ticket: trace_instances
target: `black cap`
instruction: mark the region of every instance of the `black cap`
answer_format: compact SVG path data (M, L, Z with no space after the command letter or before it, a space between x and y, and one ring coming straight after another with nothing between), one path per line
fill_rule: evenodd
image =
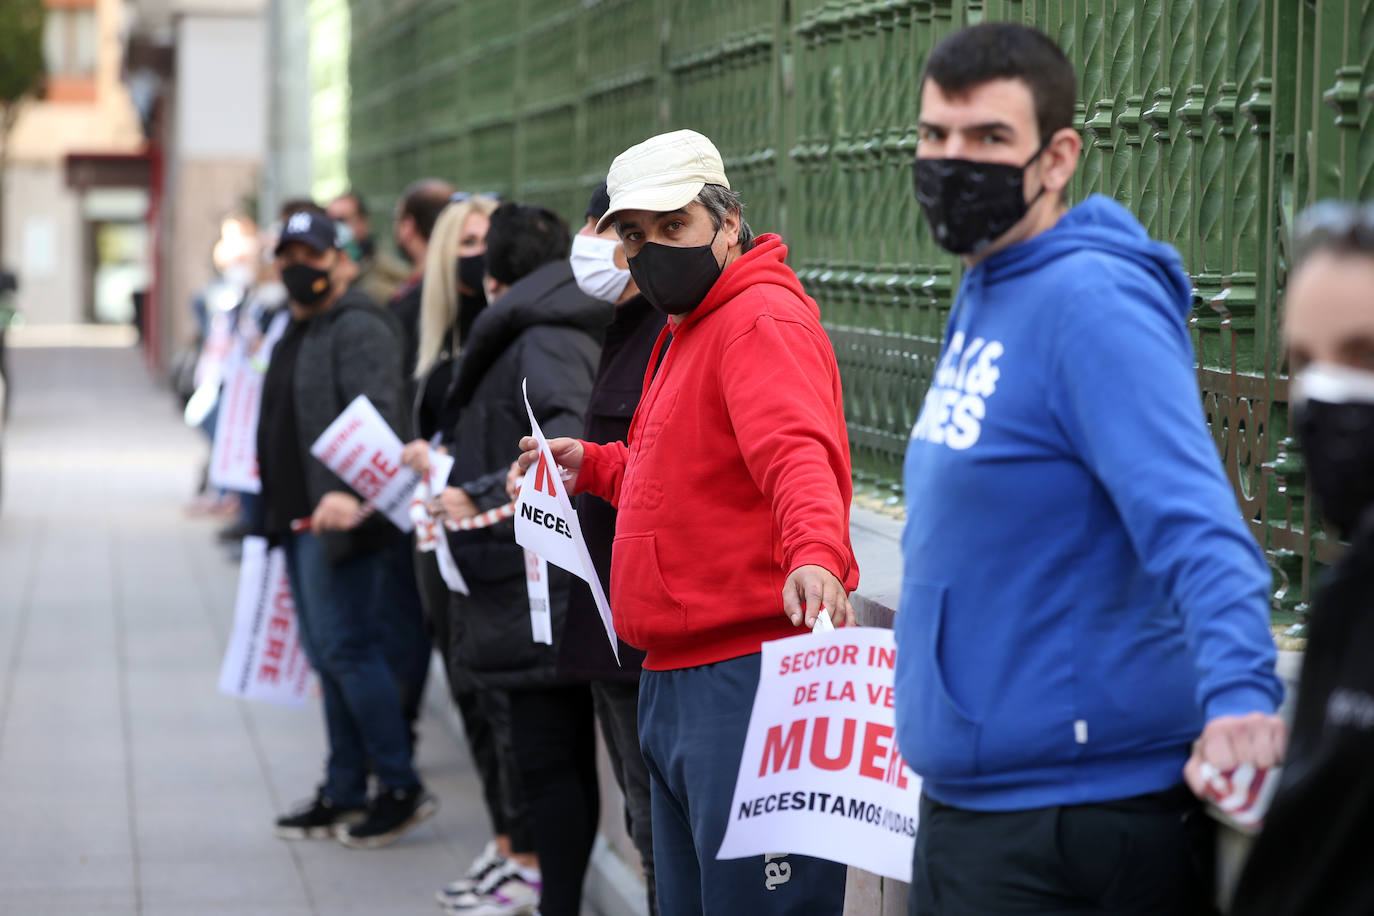
M300 210L290 215L283 226L275 252L279 255L286 245L293 242L300 242L321 253L339 247L336 227L333 221L325 215L309 210Z
M599 220L609 208L610 202L607 183L602 181L592 193L585 216Z

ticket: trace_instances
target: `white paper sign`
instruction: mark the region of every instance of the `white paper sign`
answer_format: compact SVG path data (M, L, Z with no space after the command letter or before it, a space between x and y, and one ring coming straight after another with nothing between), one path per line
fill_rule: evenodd
M209 469L209 481L214 487L244 493L259 493L261 489L256 448L257 429L264 376L241 351L226 364L224 382L221 391Z
M810 633L762 644L762 669L726 830L717 858L730 859L785 851L837 861L903 881L910 882L921 780L907 768L896 746L893 695L896 646L890 629L848 627L823 633Z
M269 550L266 539L259 537L244 538L234 622L219 676L219 689L230 696L297 707L304 705L309 692L311 669L301 647L294 605L286 573L284 551L279 548Z
M417 550L421 552L433 552L442 579L450 590L466 595L471 593L451 553L443 524L429 514L427 504L432 495L441 491L446 484L454 462L453 458L431 448L429 452L430 468L427 479L418 484L412 497L411 516L415 526Z
M618 645L612 614L598 576L587 549L578 518L572 506L552 453L529 405L526 384L521 382L533 437L538 440L540 457L527 471L515 504L514 528L516 542L551 563L583 579L589 586L603 622L613 652L618 662Z
M526 571L527 591L529 602L533 642L549 645L553 645L553 639L548 578L548 565L544 559L527 548L524 552Z
M414 528L409 509L412 495L421 478L419 474L402 463L403 444L365 395L359 395L320 436L311 446L311 453L401 530L408 532Z

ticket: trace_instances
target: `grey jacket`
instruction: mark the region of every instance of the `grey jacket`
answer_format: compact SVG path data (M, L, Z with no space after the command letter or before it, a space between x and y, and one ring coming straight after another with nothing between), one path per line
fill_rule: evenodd
M357 396L364 393L403 442L409 439L409 412L405 409L401 368L401 332L394 319L362 292L352 288L328 311L310 320L297 359L293 382L298 437L310 503L315 506L329 490L353 491L310 452L311 445ZM335 562L375 548L402 533L384 518L377 514L352 531L327 533L321 536L326 555Z

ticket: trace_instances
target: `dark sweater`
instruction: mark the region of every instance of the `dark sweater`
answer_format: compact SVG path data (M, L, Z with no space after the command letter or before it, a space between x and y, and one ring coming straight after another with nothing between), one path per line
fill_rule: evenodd
M619 306L607 331L588 405L583 440L601 443L624 441L628 435L631 419L639 403L651 353L667 318L640 295ZM645 653L619 641L620 665L614 659L589 587L574 582L568 608L568 616L559 656L560 670L574 677L637 683ZM610 591L610 569L617 511L608 502L590 494L580 494L574 501L588 549L606 593Z

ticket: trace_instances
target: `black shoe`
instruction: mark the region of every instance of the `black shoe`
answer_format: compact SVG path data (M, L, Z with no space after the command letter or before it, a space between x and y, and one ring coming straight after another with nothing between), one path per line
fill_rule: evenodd
M304 803L291 813L275 820L275 835L284 839L326 839L332 837L336 828L361 822L367 815L366 809L353 807L343 808L335 806L323 793L322 788L312 801Z
M381 790L373 799L362 822L353 825L339 824L335 830L335 835L341 843L352 848L363 849L376 848L390 844L407 830L432 816L438 811L438 800L421 786L406 790Z

